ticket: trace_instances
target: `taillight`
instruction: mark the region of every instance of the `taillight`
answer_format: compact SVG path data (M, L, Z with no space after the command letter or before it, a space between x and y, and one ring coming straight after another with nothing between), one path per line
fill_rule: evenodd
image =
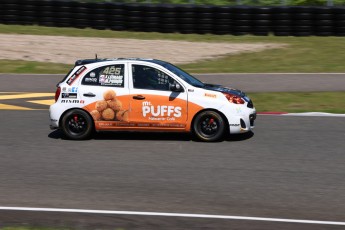
M223 93L228 100L230 102L236 104L244 104L245 102L242 98L236 95L228 93Z
M57 101L59 97L61 92L61 88L59 87L57 87L57 89L55 93L55 103Z

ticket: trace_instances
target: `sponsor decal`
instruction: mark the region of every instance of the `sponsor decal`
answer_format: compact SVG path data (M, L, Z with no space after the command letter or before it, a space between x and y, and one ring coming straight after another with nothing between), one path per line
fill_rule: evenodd
M83 100L74 100L68 99L65 99L61 100L61 103L69 103L80 104L78 103L82 104L86 102Z
M129 127L127 128L135 127L144 128L148 127L163 128L184 128L186 127L185 124L163 124L151 123L153 124L147 123L131 123L125 122L127 123L121 122L110 122L100 121L96 121L96 126L102 128L122 127Z
M69 88L66 90L70 93L77 93L78 91L78 87L72 87L70 88Z
M97 81L97 78L85 78L85 82L90 82L97 83L98 79Z
M125 108L122 104L122 103L116 96L116 92L113 90L108 90L103 93L103 100L99 100L92 104L93 105L88 105L88 110L95 121L119 121L128 122L129 112L129 110ZM108 122L103 122L105 123L100 123L99 126L108 126L105 124L112 124Z
M231 124L229 125L235 127L240 126L240 124Z
M67 90L66 86L65 88L64 86L62 89L62 92L66 92Z
M151 124L151 127L168 127L179 128L183 128L186 126L183 124L168 124L170 123L164 124L164 123L162 124Z
M75 75L79 76L86 68L87 67L83 66L77 70L75 74Z
M99 82L101 85L120 86L122 87L124 82L124 77L122 71L123 70L122 67L110 66L108 66L101 72L99 78Z
M179 118L177 117L181 117L182 113L181 112L182 108L178 106L173 106L161 105L155 106L150 103L152 102L146 101L142 103L142 111L143 117L149 116L149 119L152 120L157 120L161 121L166 119L163 117L171 117L171 119L174 119L174 117Z
M102 85L121 86L123 86L123 76L121 75L101 75L99 79L99 83Z
M106 68L105 68L102 73L102 74L109 75L120 75L121 73L122 68L120 67L111 66Z
M124 122L108 122L100 121L96 121L97 123L95 124L99 127L105 128L110 127L135 127L136 125L132 123Z
M77 98L77 93L62 93L62 98Z
M90 75L91 79L92 78L96 77L96 73L95 72L91 72Z
M85 68L87 67L83 66L81 67L68 79L67 83L68 85L72 85L73 83L81 74L83 72L87 69Z
M218 96L215 94L205 93L204 96L206 97L215 98Z

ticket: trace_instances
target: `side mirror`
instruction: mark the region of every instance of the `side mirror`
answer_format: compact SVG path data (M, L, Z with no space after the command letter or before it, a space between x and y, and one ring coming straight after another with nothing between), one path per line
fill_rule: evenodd
M174 92L182 92L184 91L183 88L179 83L175 82L169 85L169 89Z

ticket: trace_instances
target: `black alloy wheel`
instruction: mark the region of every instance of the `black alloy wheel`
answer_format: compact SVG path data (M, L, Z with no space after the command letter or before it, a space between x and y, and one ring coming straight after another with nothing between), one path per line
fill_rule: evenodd
M218 113L214 111L203 111L196 116L194 120L192 128L194 133L196 137L202 141L210 142L219 140L223 137L225 129L225 123L223 117Z
M62 130L65 136L69 139L76 140L80 140L87 139L92 134L93 130L93 123L92 119L88 113L82 110L77 109L73 109L73 110L68 111L63 117L61 125L62 125Z

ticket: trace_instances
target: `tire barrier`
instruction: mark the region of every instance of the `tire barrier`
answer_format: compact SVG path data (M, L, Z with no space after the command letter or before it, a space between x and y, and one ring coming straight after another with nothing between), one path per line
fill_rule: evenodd
M134 31L191 34L248 35L266 36L270 34L277 36L345 36L345 7L311 7L301 6L263 7L245 6L216 6L183 4L179 5L166 4L114 3L107 2L93 3L88 3L76 1L60 0L0 0L0 24L17 25L37 25L55 27L92 28L100 30L108 29L118 31Z

